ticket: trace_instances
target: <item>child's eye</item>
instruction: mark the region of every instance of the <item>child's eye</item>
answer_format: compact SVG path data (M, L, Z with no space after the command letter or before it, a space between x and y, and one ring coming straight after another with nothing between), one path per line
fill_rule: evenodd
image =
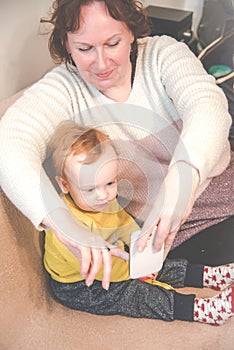
M81 190L85 192L92 193L94 190L94 188L88 188L86 189Z
M93 192L94 190L94 188L91 188L86 191L88 192Z
M112 181L108 183L107 182L107 186L111 186L116 184L117 181L115 180L116 181Z

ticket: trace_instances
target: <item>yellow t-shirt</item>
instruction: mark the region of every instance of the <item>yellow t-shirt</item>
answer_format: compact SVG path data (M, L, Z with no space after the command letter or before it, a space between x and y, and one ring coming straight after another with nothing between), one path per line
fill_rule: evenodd
M134 231L139 229L139 227L134 220L119 204L116 200L112 201L105 209L104 211L95 213L83 211L77 207L69 195L61 195L70 210L75 220L89 231L99 234L108 242L117 246L122 249L124 249L124 243L129 246L130 234ZM63 283L76 282L84 279L80 274L80 265L78 260L57 238L51 230L47 230L46 233L45 245L44 264L46 269L53 279ZM112 256L112 267L111 282L116 282L126 280L130 278L129 273L129 262L119 258ZM102 280L102 267L96 277L97 280Z
M62 195L62 197L72 214L74 219L82 226L90 231L101 235L103 239L117 246L123 250L125 243L128 247L131 233L139 229L139 227L134 220L119 204L116 200L112 201L105 209L104 211L95 213L83 211L77 207L69 195ZM66 246L62 244L51 230L46 231L45 243L44 266L54 280L64 283L78 282L85 279L80 274L80 263L76 256L71 253ZM112 265L111 282L118 282L130 279L129 272L129 262L119 258L112 256ZM162 286L167 289L172 289L169 285L149 279L144 281L146 282ZM102 280L102 269L101 267L96 277L96 280Z

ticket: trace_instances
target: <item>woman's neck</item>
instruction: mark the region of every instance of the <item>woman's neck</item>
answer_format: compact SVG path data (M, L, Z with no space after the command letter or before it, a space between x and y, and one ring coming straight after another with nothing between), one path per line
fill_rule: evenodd
M128 98L130 94L131 90L131 83L127 84L125 85L127 86L112 87L114 88L109 89L106 91L101 91L102 94L106 97L116 102L125 102Z
M106 90L100 91L103 95L112 100L116 102L125 102L128 98L131 92L133 82L134 78L135 68L133 74L133 68L132 63L129 70L129 72L124 78L121 83L122 84L116 85Z

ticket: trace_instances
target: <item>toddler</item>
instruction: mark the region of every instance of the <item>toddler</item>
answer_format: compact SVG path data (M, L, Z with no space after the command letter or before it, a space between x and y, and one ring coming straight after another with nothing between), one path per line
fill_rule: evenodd
M170 260L166 259L156 281L152 278L136 279L131 279L129 275L129 262L116 257L112 255L112 268L111 281L108 291L102 288L102 272L101 268L92 286L86 286L84 277L80 273L80 265L77 257L60 242L52 231L46 231L44 262L45 267L50 276L50 283L52 292L57 301L70 308L96 314L108 315L119 314L130 317L159 319L168 321L177 320L196 321L216 325L221 325L232 316L234 311L234 286L234 263L216 267L191 264L185 259ZM117 246L128 252L131 233L139 228L135 221L119 204L117 196L118 170L118 153L115 146L106 134L97 129L80 126L71 121L60 123L50 142L49 151L51 153L56 174L56 180L60 187L62 192L61 196L77 222L88 230L102 236L112 246ZM180 288L185 286L206 287L221 291L217 296L207 298L198 298L193 294L187 295L178 293L174 288ZM106 249L106 254L111 254L111 249Z

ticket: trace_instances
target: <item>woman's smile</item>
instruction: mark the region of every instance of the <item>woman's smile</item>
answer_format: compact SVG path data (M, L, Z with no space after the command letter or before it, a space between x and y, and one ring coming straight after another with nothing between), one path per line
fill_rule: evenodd
M100 79L109 79L107 78L111 77L113 70L109 71L102 73L95 73L96 76Z

